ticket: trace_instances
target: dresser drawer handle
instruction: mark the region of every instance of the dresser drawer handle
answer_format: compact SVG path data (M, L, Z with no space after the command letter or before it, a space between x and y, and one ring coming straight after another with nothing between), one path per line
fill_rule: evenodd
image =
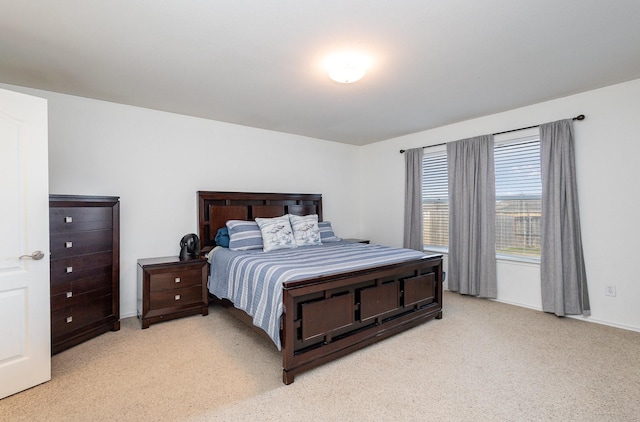
M66 268L66 273L72 273L73 271L73 267L71 266L67 267Z
M176 277L174 281L176 282L174 283L179 283L181 282L181 278L180 277Z
M65 248L72 248L73 246L73 242L69 241L67 242L65 242Z
M69 291L70 292L66 292L66 298L71 298L73 296L73 292Z
M178 295L175 295L174 299L177 301L181 299L181 297L178 293Z
M73 321L73 317L71 316L70 316L66 318L66 322L69 323L71 323Z
M73 220L71 216L67 216L64 218L64 222L67 223L72 223L73 221Z

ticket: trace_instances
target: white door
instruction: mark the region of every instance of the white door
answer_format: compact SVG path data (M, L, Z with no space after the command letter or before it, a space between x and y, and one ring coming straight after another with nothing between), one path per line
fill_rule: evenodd
M48 200L48 143L47 102L43 99L0 89L0 399L49 380L51 376L50 337L49 235Z

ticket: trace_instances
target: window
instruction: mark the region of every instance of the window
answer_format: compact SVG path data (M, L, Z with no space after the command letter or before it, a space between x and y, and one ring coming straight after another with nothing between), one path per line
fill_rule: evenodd
M448 246L449 225L448 227L449 215L447 161L446 150L432 153L426 153L423 158L422 194L423 198L423 240L425 247L432 249L446 249Z
M535 136L498 144L494 148L496 192L496 250L498 254L534 257L540 257L541 227L541 190L540 145L539 137Z
M540 256L541 184L540 157L540 144L538 135L504 142L495 143L494 152L496 187L496 253L500 255L535 258ZM448 246L448 179L446 150L425 154L423 160L423 238L425 249L438 250L446 250Z

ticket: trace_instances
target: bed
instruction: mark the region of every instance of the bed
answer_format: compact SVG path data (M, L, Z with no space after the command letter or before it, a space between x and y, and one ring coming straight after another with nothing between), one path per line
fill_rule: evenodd
M277 324L270 335L276 346L281 349L283 360L283 383L291 384L296 375L430 320L442 318L442 255L425 255L416 251L398 250L396 258L381 258L387 254L380 245L368 245L343 240L316 246L297 247L294 254L313 269L309 256L303 255L310 249L317 258L326 252L327 256L367 254L369 261L347 271L336 269L321 272L313 270L297 271L295 277L283 276L275 281L279 287L270 306L276 310L269 318ZM238 262L256 258L241 254L237 257L216 245L216 233L230 220L252 221L256 218L272 218L287 214L301 216L316 214L322 222L322 195L316 194L254 193L198 191L199 235L203 254L223 261L212 261L209 279L211 284L214 273L229 272L221 262ZM209 291L219 299L240 302L252 301L245 291L243 298L224 293L228 286L221 289L209 284ZM279 257L295 251L284 250L254 254L263 257L268 254ZM255 322L255 313L243 303L234 303L235 307L245 310ZM254 283L260 287L262 281ZM252 278L248 272L245 277Z

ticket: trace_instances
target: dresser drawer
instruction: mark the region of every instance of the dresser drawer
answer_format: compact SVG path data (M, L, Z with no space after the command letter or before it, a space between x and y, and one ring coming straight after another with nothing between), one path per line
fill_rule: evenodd
M52 332L56 337L61 336L105 318L107 318L113 314L112 303L112 295L108 294L94 299L85 303L67 307L62 309L52 311L51 316L51 322Z
M159 291L150 293L150 310L154 310L192 305L203 301L202 286L200 283L200 285L170 290Z
M50 271L52 284L58 280L74 280L84 278L95 270L98 271L107 266L112 265L114 257L112 251L101 252L101 253L81 255L58 259L50 261Z
M50 233L102 230L110 230L112 227L112 216L113 210L109 207L58 207L54 208L50 208L49 216L50 216Z
M67 278L64 276L51 277L50 287L51 291L51 295L54 295L69 292L73 292L74 295L80 294L95 290L103 286L107 286L111 289L110 281L112 277L112 266L108 265L103 267L84 270L77 273L73 274L75 278ZM78 278L77 275L82 275L82 278Z
M169 270L158 273L150 273L150 290L151 292L195 286L202 286L202 268L195 268L194 269L178 270Z
M52 274L67 273L74 273L79 270L103 266L112 263L114 258L114 255L112 251L108 250L109 251L100 252L92 254L88 254L57 259L50 262L50 265ZM71 266L70 270L67 269Z
M110 294L112 289L109 283L111 279L111 266L107 266L101 274L96 275L78 280L51 284L51 311L56 310L79 303L85 300L89 301L94 298Z
M113 246L113 234L111 230L102 230L98 231L76 232L51 234L50 238L51 260L99 252L110 251Z

